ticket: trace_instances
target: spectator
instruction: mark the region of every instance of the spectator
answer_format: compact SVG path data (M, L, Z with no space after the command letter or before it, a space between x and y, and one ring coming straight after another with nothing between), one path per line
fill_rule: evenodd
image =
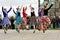
M11 28L14 29L15 29L14 22L14 20L13 15L10 19L11 23Z
M2 18L0 14L0 29L2 29Z
M56 28L58 28L59 21L59 17L57 15L56 17Z
M55 15L52 19L53 28L55 28L56 21L55 17L56 19Z
M60 15L59 17L59 21L58 19L59 23L59 26L58 26L60 29Z

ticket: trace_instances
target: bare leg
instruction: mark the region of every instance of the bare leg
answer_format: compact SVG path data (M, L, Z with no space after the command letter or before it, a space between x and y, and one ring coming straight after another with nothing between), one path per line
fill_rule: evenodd
M33 33L35 33L35 25L33 25L34 30Z
M18 24L16 24L16 30L18 33Z
M6 24L4 24L4 32L6 35Z
M18 30L20 30L21 24L18 25Z
M17 30L16 28L17 32L19 32L21 24L17 24Z
M46 29L44 25L43 28L44 26L43 33L45 33L45 29Z

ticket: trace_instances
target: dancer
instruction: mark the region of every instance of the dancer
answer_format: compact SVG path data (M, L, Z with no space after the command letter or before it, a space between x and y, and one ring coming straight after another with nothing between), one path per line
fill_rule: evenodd
M39 31L43 29L43 19L42 21L43 17L42 19L43 15L43 7L42 9L40 8L39 7L38 14L38 19L39 25L38 29Z
M27 12L26 14L27 7L23 7L23 13L22 11L23 17L23 24L25 28L27 24Z
M22 6L20 9L19 7L21 6L19 6L15 9L17 9L16 13L13 9L13 11L16 15L15 20L16 20L15 24L16 22L16 30L19 34L20 33L19 29L20 29L22 23L21 12Z
M0 16L0 29L2 29L2 20L3 22L2 18L1 13Z
M36 18L34 10L34 9L30 4L31 14L30 25L33 26L34 30L33 33L35 33L35 30Z
M12 7L10 7L10 8L7 12L7 9L5 7L4 9L2 5L2 10L4 18L3 19L4 31L5 35L9 25L11 25L10 20L8 18L8 13L11 11Z
M49 10L53 5L52 3L48 9L48 2L45 6L44 4L44 13L43 20L43 24L44 30L43 28L43 33L45 33L45 29L49 26L51 22L48 16L48 12Z

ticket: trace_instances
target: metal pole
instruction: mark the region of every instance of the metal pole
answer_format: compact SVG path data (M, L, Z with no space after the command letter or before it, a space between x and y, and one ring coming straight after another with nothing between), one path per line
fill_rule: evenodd
M56 0L55 1L55 17L56 15Z
M38 0L38 10L40 7L40 0Z

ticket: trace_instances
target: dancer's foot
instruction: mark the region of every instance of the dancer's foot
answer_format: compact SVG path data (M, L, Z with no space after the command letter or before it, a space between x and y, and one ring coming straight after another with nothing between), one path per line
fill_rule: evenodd
M16 30L19 34L20 32L17 27Z
M32 32L35 33L35 31Z
M4 33L6 34L8 32L5 31Z
M45 33L45 30L43 30L43 33Z
M21 31L17 30L18 33L21 33L19 32Z
M6 34L7 33L6 30L6 26L4 29L4 33Z

